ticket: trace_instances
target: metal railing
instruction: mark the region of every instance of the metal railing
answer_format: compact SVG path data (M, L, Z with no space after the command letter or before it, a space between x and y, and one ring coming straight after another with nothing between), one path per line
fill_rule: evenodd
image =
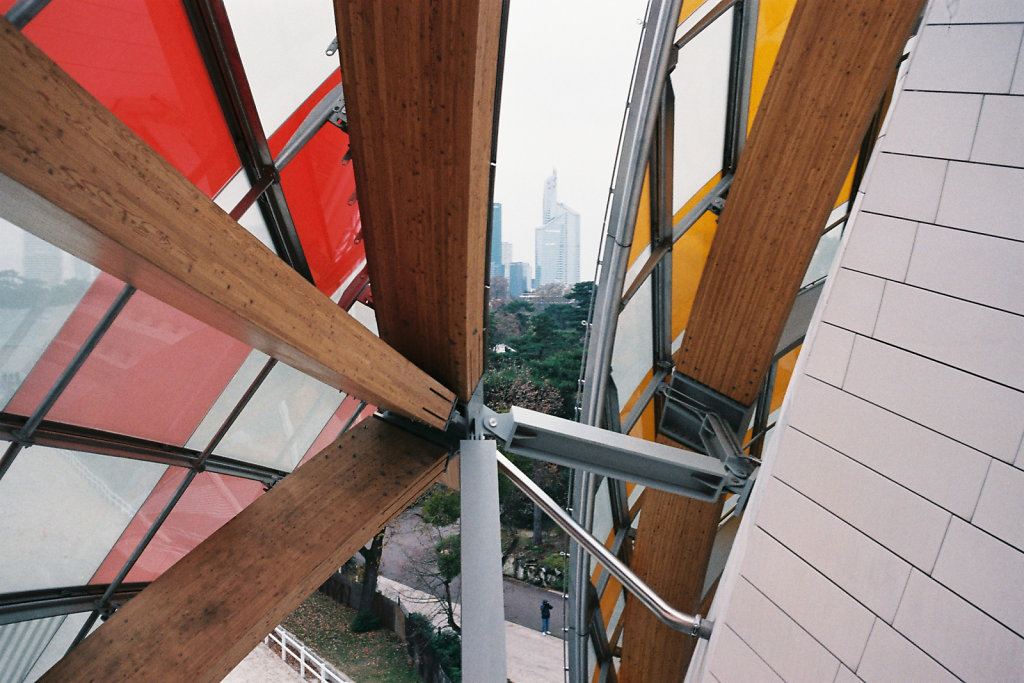
M280 625L265 637L264 641L269 647L272 643L280 649L281 659L287 663L290 656L298 667L298 673L305 679L309 676L321 683L355 683L350 678L332 668L314 652L306 647L303 643Z

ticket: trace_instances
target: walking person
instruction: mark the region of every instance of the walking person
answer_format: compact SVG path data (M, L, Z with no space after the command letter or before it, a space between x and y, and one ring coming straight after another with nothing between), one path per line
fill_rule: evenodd
M550 635L549 625L550 623L550 617L552 606L546 599L543 599L540 609L542 624L542 633Z

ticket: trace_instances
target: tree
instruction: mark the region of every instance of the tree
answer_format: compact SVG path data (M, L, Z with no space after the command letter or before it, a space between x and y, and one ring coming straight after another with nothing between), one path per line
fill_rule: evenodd
M490 302L496 302L510 299L509 280L503 276L496 275L491 277L490 282Z
M374 536L369 546L360 548L359 553L364 558L363 577L357 615L351 627L354 632L363 632L371 630L379 626L379 619L372 613L373 600L376 589L386 530L386 526Z
M441 612L445 615L448 626L456 633L461 633L461 627L455 619L454 608L453 583L461 572L461 556L460 535L457 529L460 515L460 493L438 486L429 493L423 503L419 516L423 523L422 530L431 540L433 553L416 568L420 579L438 601Z
M538 287L534 290L534 294L540 298L554 298L561 297L567 292L567 287L560 282L549 282Z

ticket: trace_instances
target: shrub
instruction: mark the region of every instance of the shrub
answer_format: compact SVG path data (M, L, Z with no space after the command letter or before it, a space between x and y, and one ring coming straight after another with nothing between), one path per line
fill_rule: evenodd
M453 631L438 631L431 639L430 645L438 659L439 663L444 671L456 683L461 683L461 637Z
M376 615L371 612L359 612L353 621L350 626L350 630L355 633L359 633L368 632L377 629L381 624L380 620Z

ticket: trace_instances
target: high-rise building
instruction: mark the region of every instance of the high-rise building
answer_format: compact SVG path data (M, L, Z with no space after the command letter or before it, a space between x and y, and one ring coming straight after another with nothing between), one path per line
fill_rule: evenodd
M527 262L513 262L509 264L509 294L511 298L516 298L530 290L530 264Z
M535 262L534 285L538 286L552 282L559 282L567 286L574 284L580 280L579 231L580 215L557 200L557 172L553 171L552 175L545 181L542 206L543 224L535 231Z
M501 247L501 262L504 270L504 274L507 278L509 275L509 266L513 260L513 246L511 242L502 242Z
M492 218L491 233L490 256L489 268L491 277L505 275L504 268L502 233L502 204L497 202L492 204Z

